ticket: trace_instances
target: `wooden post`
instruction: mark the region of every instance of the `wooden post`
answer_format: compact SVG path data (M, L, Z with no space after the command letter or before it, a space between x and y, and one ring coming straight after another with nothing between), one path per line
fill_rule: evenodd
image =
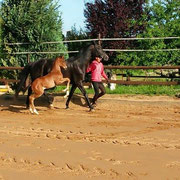
M99 32L98 37L98 44L101 45L101 39L100 41L101 38L101 34Z
M147 80L148 82L149 76L148 78L147 72L148 71L144 70L146 78L145 77L145 82Z
M30 63L30 54L27 54L27 63Z
M130 76L126 74L127 76L126 77L126 81L130 81Z

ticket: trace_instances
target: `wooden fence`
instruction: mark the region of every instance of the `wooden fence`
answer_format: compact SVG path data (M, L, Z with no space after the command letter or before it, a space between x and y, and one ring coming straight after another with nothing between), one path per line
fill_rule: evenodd
M145 70L143 71L150 70L164 70L164 69L168 70L177 69L178 71L177 76L174 76L168 77L160 75L156 76L152 76L145 73L146 75L141 76L137 75L139 76L128 75L124 73L119 74L117 74L121 76L121 80L110 80L111 83L113 83L125 85L179 85L180 83L180 66L105 66L105 69L116 69L124 71L125 70ZM1 78L0 81L1 82L5 83L3 84L15 83L19 82L19 80L11 79L7 79ZM21 70L24 68L22 67L0 67L0 70L10 70L8 71L15 70ZM156 79L158 78L164 78L168 80L166 81L155 81L151 79ZM146 80L140 80L138 79L143 79L142 78ZM176 81L173 80L176 79Z
M111 83L121 84L128 85L176 85L180 84L180 66L105 66L105 69L117 69L122 71L129 70L144 70L146 75L140 76L135 76L129 75L125 73L117 74L121 76L121 80L110 80ZM77 42L98 41L99 43L103 41L122 41L147 40L168 39L180 39L180 37L161 37L141 38L101 38L100 34L99 34L97 39L69 40L65 41L49 42L43 42L40 44L58 44L64 42L62 43ZM161 71L165 69L170 70L177 69L178 71L177 76L165 77L167 76L159 75L157 76L153 75L153 76L146 73L147 70L159 70ZM146 50L140 49L110 49L103 49L104 51L115 52L120 52L120 51L124 52L137 51L137 52L142 51L146 52L149 51L155 52L156 51L180 51L180 49L175 48L177 49L156 49L158 50L150 49ZM39 53L40 54L47 54L72 53L76 53L80 51L68 51L64 52L20 52L12 53L18 55L22 54L27 55L27 61L29 64L30 60L30 55ZM0 82L3 82L4 84L11 83L15 83L19 82L19 80L11 79L0 79ZM0 70L21 70L24 68L22 67L0 67ZM8 45L16 45L29 44L31 43L5 43ZM156 79L158 78L162 79L162 78L166 79L164 81L154 80L152 79ZM141 80L144 79L146 80Z

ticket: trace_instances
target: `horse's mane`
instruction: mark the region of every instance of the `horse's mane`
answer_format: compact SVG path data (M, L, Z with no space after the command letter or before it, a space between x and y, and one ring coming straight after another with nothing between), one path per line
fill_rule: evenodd
M80 49L79 54L84 52L84 51L88 49L89 46L93 45L93 43L88 43L88 44Z
M90 46L94 44L92 43L88 43L88 44L80 49L77 55L73 56L72 56L66 60L70 61L68 62L72 62L76 60L82 56L86 51L89 47Z

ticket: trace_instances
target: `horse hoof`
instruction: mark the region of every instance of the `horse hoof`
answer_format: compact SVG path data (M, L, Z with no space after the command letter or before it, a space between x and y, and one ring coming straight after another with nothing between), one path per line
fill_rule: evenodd
M49 107L51 109L53 109L54 105L53 107L53 104L50 104Z
M34 112L36 115L39 115L38 111L35 109Z
M66 90L68 89L65 89L61 91L65 92L68 91Z
M90 112L95 112L95 109L93 108L88 111Z
M29 108L30 113L33 114L34 113L32 109L33 108Z
M69 95L69 91L68 89L65 96L64 94L64 98L67 98Z

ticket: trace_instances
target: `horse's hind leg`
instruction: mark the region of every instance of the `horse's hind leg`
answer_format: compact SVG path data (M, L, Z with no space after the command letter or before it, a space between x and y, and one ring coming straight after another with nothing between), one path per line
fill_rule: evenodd
M34 113L34 109L35 109L34 105L34 101L35 97L34 99L34 94L31 94L29 97L29 109L32 114Z
M34 101L36 98L36 94L32 94L29 98L29 103L30 101L29 108L30 112L33 113L37 114L38 115L39 114L37 110L36 110L34 105ZM39 97L39 96L38 95L38 97Z
M28 94L26 100L26 108L29 108L29 98L32 93L31 85L28 89Z
M38 92L31 94L29 98L29 109L31 113L34 113L38 115L39 114L34 105L34 100L39 97L43 94L43 92L39 92L37 93Z
M33 114L34 113L33 109L33 105L32 105L34 100L33 97L29 96L29 111Z

